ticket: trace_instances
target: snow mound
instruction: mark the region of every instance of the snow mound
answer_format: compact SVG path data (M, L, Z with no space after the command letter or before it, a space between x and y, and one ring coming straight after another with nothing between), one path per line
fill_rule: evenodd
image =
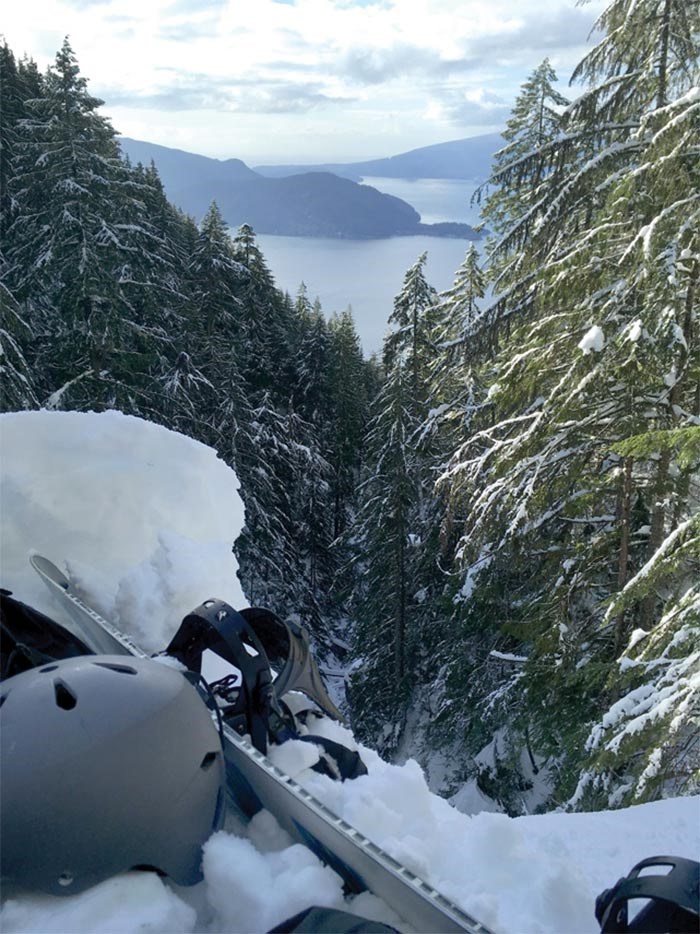
M33 549L67 568L88 599L148 648L162 648L185 613L209 596L219 596L236 606L246 603L237 580L231 545L244 523L235 474L207 447L159 426L114 412L91 414L36 412L0 416L0 507L3 525L0 546L2 585L15 591L17 597L58 618L59 612L26 558ZM466 816L430 792L418 764L390 765L369 749L360 749L369 775L339 784L309 769L320 753L313 743L291 742L273 752L273 759L335 812L497 932L595 932L594 899L643 857L665 853L696 858L700 845L700 798L674 799L613 812L550 815L513 819L501 814ZM204 848L204 882L189 889L177 888L149 873L126 873L81 894L62 898L6 890L0 916L2 932L94 934L261 932L312 904L342 907L410 933L411 928L378 899L366 893L345 902L340 879L304 847L294 843L269 813L259 813L245 829L230 814L224 832L213 835ZM351 732L337 724L312 718L310 732L356 748Z
M236 931L267 931L309 906L309 893L313 893L313 902L319 906L342 908L344 903L341 879L330 869L322 865L315 855L299 843L277 852L262 854L248 840L237 838L225 833L218 833L211 838L204 848L204 869L209 900L216 911L223 930Z
M93 934L169 934L194 931L196 911L183 901L153 873L132 872L112 878L77 896L66 897L52 896L26 896L6 901L0 913L0 930L20 934L63 934L85 932Z
M100 413L52 412L25 412L0 415L0 441L3 453L0 468L0 512L3 524L0 555L4 587L58 619L60 615L28 564L28 554L36 550L64 568L87 600L150 651L163 648L186 613L212 595L239 607L246 603L236 575L237 564L231 548L245 521L235 473L207 446L155 424L114 411Z
M305 752L288 750L286 766L294 772L297 780L330 808L404 864L496 932L591 932L599 930L594 915L595 897L627 873L641 858L666 853L697 860L700 847L700 797L672 799L615 811L581 814L558 813L517 818L486 812L468 816L430 792L422 770L413 759L401 767L384 762L374 751L359 747L370 774L341 785L313 771L303 770ZM325 719L311 723L309 731L354 747L352 733Z
M602 328L597 325L593 325L587 332L578 344L579 349L586 355L592 352L600 352L604 349L605 343L605 337Z

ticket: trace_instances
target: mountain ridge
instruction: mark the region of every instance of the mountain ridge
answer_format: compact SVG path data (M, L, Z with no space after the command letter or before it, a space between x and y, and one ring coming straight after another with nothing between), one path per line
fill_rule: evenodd
M309 167L310 171L298 171L267 175L252 169L238 158L222 160L120 136L121 149L131 162L155 163L169 200L199 221L212 201L216 201L227 223L234 228L246 222L260 234L348 239L376 239L394 236L424 235L476 240L483 235L467 224L423 224L418 212L407 202L354 180L355 171L345 175L328 172L321 167ZM424 149L401 155L414 158L425 159Z
M388 157L346 163L258 165L253 170L262 175L273 177L311 171L328 171L346 178L358 179L366 176L410 179L421 178L482 180L488 176L493 155L505 142L500 133L490 133L426 146Z

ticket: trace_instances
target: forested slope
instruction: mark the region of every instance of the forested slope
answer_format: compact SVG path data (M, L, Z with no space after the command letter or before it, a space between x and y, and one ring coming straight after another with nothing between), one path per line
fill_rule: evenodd
M405 201L324 169L300 169L288 173L283 177L266 177L253 171L238 159L220 160L122 137L119 142L123 152L133 160L156 165L168 196L178 207L198 219L202 217L211 201L215 199L228 225L250 224L261 234L348 239L370 239L423 234L472 240L480 239L482 235L467 224L422 224L419 213Z
M614 0L599 20L600 40L576 69L577 97L569 103L555 88L555 73L546 60L524 81L482 198L485 224L493 232L485 260L470 248L450 290L439 296L424 277L425 256L418 257L396 299L381 363L364 363L349 313L327 321L302 290L295 299L279 293L248 225L231 239L215 204L198 227L166 201L156 171L121 160L113 129L98 111L67 42L47 75L2 49L2 408L120 408L161 422L213 445L239 474L246 507L246 528L237 546L248 599L310 623L318 645L340 654L348 617L353 619L349 700L355 730L389 757L418 756L443 794L472 789L513 815L540 807L599 808L694 792L700 787L700 354L698 348L698 281L700 274L700 9L686 0Z
M360 735L393 755L416 754L446 794L470 782L513 814L539 806L610 807L698 789L700 758L700 366L698 323L700 256L699 6L678 0L614 0L599 20L601 39L575 70L584 89L571 104L555 89L555 73L545 60L523 84L482 199L484 220L493 233L484 270L471 250L450 291L436 298L423 277L423 258L408 272L384 350L385 382L374 404L369 437L370 463L354 538L361 575L356 586L357 657L350 694ZM482 299L489 283L496 298Z
M102 102L92 97L67 40L47 73L41 76L31 61L17 61L8 46L0 49L3 97L0 160L2 184L2 304L0 373L3 411L40 407L85 410L120 409L167 425L215 447L241 478L248 525L236 545L248 599L303 618L324 650L335 640L343 603L331 597L336 576L344 561L342 549L330 545L344 529L352 510L361 446L359 439L371 379L349 311L327 320L301 289L294 300L277 289L250 227L244 224L232 239L215 203L199 225L167 202L156 169L123 161L112 125L98 112Z

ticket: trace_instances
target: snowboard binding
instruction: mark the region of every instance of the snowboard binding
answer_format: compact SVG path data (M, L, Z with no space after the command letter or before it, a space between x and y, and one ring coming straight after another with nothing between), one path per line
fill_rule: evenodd
M597 897L595 910L602 934L623 934L628 931L637 934L659 934L663 932L677 932L683 934L700 930L700 863L678 857L658 856L645 859L635 865L627 876L621 879L610 889L606 890ZM636 900L642 900L645 904L634 916L630 916L630 904ZM655 874L641 874L646 870L656 868L660 871Z

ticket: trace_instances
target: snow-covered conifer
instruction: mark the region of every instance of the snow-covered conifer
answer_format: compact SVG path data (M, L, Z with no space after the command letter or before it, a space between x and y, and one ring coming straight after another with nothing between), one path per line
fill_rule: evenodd
M9 284L18 299L34 307L31 323L39 345L35 364L50 395L49 405L122 405L128 409L139 408L152 354L142 346L145 322L121 289L134 250L131 223L126 223L125 205L128 201L129 171L120 158L113 128L97 111L102 102L90 95L67 39L41 84L39 96L25 102L29 115L17 123L11 194L19 207L9 232Z
M509 316L510 330L501 331L500 354L481 371L491 377L480 414L443 475L453 514L462 516L463 530L458 552L464 573L462 619L484 619L482 596L500 594L490 624L526 658L519 683L521 736L529 735L536 750L557 760L559 789L571 793L586 759L582 752L586 729L617 699L610 671L635 628L653 631L664 603L650 593L635 603L615 599L692 512L691 465L678 459L669 444L627 446L630 438L655 438L693 425L700 415L697 392L699 352L693 327L698 283L698 135L696 10L670 0L664 3L613 2L599 22L607 34L576 72L594 83L567 111L563 133L539 152L551 158L539 188L536 212L516 216L501 238L501 256L516 251L498 307ZM474 705L484 712L497 684Z

